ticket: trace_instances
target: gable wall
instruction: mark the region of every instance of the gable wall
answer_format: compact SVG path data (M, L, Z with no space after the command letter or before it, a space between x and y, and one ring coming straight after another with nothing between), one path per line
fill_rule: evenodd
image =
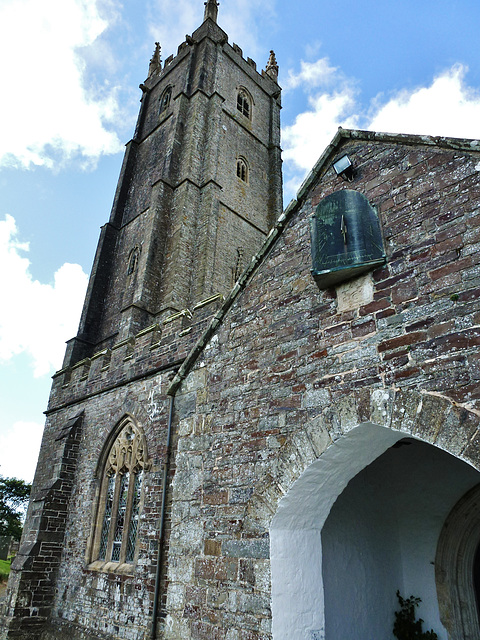
M356 168L356 181L346 184L329 169L312 188L283 234L225 318L220 329L176 395L176 407L187 399L195 409L178 423L177 469L173 484L172 535L169 559L168 638L269 638L271 630L268 528L279 500L312 459L345 430L372 418L372 397L386 397L392 405L376 412L376 423L389 416L392 426L432 443L480 468L478 420L479 410L480 275L479 156L447 149L351 140L344 145ZM379 209L388 259L387 264L373 273L373 301L340 313L335 289L319 291L310 274L309 217L320 200L341 187L359 190ZM184 570L181 575L175 568L180 559ZM191 470L195 468L195 487L191 482Z

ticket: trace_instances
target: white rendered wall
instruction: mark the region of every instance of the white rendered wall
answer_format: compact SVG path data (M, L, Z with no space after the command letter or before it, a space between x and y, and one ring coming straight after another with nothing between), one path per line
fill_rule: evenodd
M441 640L446 640L446 634L439 620L433 565L438 537L446 517L456 502L480 477L474 469L434 447L419 442L393 449L388 448L406 434L367 424L359 427L333 445L304 473L281 502L271 530L273 640L367 640L392 638L394 612L398 607L395 593L398 588L404 596L416 595L423 599L419 614L425 620L424 629L434 628Z
M271 539L271 552L276 560L276 578L272 580L272 588L275 584L275 595L272 599L275 609L272 619L278 622L274 631L274 638L289 638L293 640L297 638L317 638L309 632L315 630L319 633L324 627L324 617L323 594L321 587L322 565L321 540L321 531L314 529L295 530L294 540L295 550L292 558L292 531L277 532ZM302 630L302 635L295 635L298 629Z
M272 628L274 640L321 640L325 639L324 620L324 600L322 570L321 532L332 505L351 479L405 434L367 423L334 442L322 456L307 469L280 502L270 530L270 550L272 581ZM309 539L312 545L305 545ZM308 607L314 608L308 614Z
M325 595L326 638L347 638L367 640L392 638L393 615L397 606L396 589L404 593L402 560L399 551L399 535L395 510L392 501L379 500L363 470L350 484L334 505L322 531L322 543L324 552L323 575Z

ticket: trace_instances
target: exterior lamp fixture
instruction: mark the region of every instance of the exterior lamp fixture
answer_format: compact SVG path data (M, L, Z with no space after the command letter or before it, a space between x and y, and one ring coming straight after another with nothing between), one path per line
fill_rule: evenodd
M333 163L333 167L337 175L341 176L344 180L353 181L353 166L351 161L346 154L340 158Z

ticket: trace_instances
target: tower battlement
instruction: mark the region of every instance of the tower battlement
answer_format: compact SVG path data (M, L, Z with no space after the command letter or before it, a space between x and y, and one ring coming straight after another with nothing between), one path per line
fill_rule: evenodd
M121 386L140 378L176 368L181 364L205 330L212 317L223 301L223 296L218 295L201 302L191 310L187 309L168 315L160 322L149 326L129 338L114 343L112 347L98 351L71 366L65 367L54 373L47 414L73 405L101 392Z

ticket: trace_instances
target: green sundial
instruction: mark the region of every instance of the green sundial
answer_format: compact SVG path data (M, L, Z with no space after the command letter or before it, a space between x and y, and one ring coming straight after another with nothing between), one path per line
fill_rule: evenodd
M320 288L326 288L343 282L383 264L386 260L379 220L376 212L364 195L354 190L341 190L329 195L321 201L310 220L311 232L312 274Z

